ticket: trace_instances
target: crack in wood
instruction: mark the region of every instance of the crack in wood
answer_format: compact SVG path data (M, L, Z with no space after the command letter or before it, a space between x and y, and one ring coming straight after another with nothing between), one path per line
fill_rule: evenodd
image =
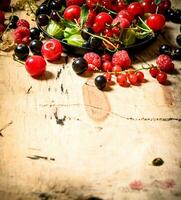
M59 78L62 71L62 69L58 69L60 70L57 72L56 80Z
M76 103L78 104L46 104L42 105L42 104L39 106L45 107L49 106L50 107L56 107L60 106L64 107L77 106L82 106L95 109L100 110L121 118L126 120L133 121L160 121L165 122L174 121L181 122L181 118L175 117L140 117L142 118L137 117L133 117L129 116L127 117L111 111L111 112L108 111L103 109L100 107L89 105L84 104L80 104ZM60 120L61 125L62 125L62 121L63 119L63 123L66 119L66 116L65 116L61 119L58 119L57 112L57 110L54 114L55 117L58 122L60 122L57 120ZM64 126L64 123L63 124Z
M27 91L26 94L29 94L32 88L32 86L30 86Z
M43 159L44 160L48 160L55 161L55 158L50 157L49 159L47 156L34 155L32 156L27 156L27 158L35 160Z
M64 88L62 83L61 85L61 90L62 94L64 92Z
M10 121L8 124L4 125L5 126L1 128L0 131L0 136L3 137L5 136L1 133L11 125L13 124L13 121Z

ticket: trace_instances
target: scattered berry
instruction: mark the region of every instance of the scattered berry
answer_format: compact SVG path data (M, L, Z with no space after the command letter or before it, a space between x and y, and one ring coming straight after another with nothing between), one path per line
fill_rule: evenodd
M124 87L127 85L127 75L125 74L118 74L116 78L117 83L121 86Z
M60 10L62 6L62 4L61 0L54 0L50 2L49 6L51 10Z
M61 55L63 50L62 44L57 40L55 39L51 39L46 41L45 42L42 46L41 52L44 57L48 60L50 61L54 61L60 58Z
M162 54L157 58L156 62L159 67L161 70L162 71L163 71L167 73L172 72L174 69L174 64L172 62L172 58L171 60L170 56L163 54Z
M18 28L20 26L27 27L29 30L30 25L28 21L23 19L19 19L16 24Z
M20 60L24 60L28 57L29 53L29 49L27 45L23 44L19 44L15 47L14 52L16 57Z
M181 34L179 34L176 39L177 44L180 46L181 46Z
M164 44L160 46L159 50L160 54L165 54L170 56L172 52L172 47L170 45Z
M160 71L157 76L158 77L156 77L159 83L162 84L166 84L167 78L167 74L164 72Z
M39 40L35 39L31 41L29 45L31 52L36 55L41 55L41 50L43 43Z
M25 67L27 71L30 75L34 77L42 75L45 72L46 68L46 63L45 59L41 56L37 55L34 55L30 57L26 60L25 65Z
M51 11L47 5L45 4L41 4L43 5L40 5L36 12L36 16L37 16L41 14L45 14L49 15Z
M149 71L152 77L155 78L156 78L159 72L159 69L156 67L151 67Z
M113 54L112 60L112 64L115 65L119 65L122 69L126 69L130 67L131 63L131 60L126 50L120 50Z
M137 72L136 73L138 83L139 82L143 82L144 78L144 76L143 72L139 71Z
M89 52L83 55L85 56L83 57L87 62L88 64L92 64L93 65L97 68L99 68L101 65L101 58L97 53L91 52Z
M14 34L15 39L15 43L20 44L20 43L27 44L29 43L30 32L28 28L27 27L23 27L21 26L17 28L16 27Z
M172 58L175 60L181 60L181 48L176 48L173 53Z
M98 89L102 90L106 87L107 81L107 79L102 75L100 75L96 77L95 80L95 84Z
M108 82L110 82L112 78L112 75L109 73L107 72L103 74L107 81Z
M84 58L80 57L78 58L77 58L73 61L72 66L73 70L78 74L82 74L84 72L88 69L88 64L86 60Z
M137 75L134 73L128 73L128 79L131 84L134 85L137 83L138 79Z
M112 62L110 61L104 61L102 65L102 67L103 71L107 72L108 71L112 71L113 65L112 67Z
M30 28L30 36L32 40L35 39L39 39L40 34L40 30L38 28L34 27Z

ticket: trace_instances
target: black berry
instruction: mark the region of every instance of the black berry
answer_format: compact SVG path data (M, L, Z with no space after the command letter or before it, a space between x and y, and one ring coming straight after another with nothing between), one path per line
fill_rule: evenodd
M16 22L11 21L8 25L8 28L11 29L16 29L17 27Z
M155 158L152 162L153 165L155 166L159 166L163 165L164 161L160 158Z
M90 42L89 41L85 41L82 46L82 47L89 48L90 48Z
M43 44L40 40L35 39L31 41L29 46L32 53L38 55L42 54L41 53L41 48Z
M53 20L58 22L59 20L60 22L60 18L56 11L52 11L50 15L50 18Z
M159 50L160 54L162 54L171 55L172 51L172 47L170 45L164 44L160 46Z
M92 34L94 33L92 29L93 28L87 27L83 29L82 28L81 35L84 40L88 40L90 38L90 34L86 33L88 32Z
M78 74L80 74L87 70L88 67L88 63L87 62L84 58L80 57L78 58L77 58L73 61L72 66L73 70Z
M30 29L30 35L31 39L39 39L40 34L40 30L38 28L34 27L33 27L31 28Z
M62 2L59 0L54 0L50 2L50 9L55 10L60 10L62 5Z
M48 24L49 20L48 16L45 14L42 14L38 15L37 19L37 23L41 26L46 26Z
M101 44L102 44L102 40L96 37L92 37L91 35L90 40L90 47L94 49L100 48Z
M36 14L37 16L41 14L45 14L49 15L51 10L49 8L46 4L41 4L43 5L40 5L36 12Z
M181 48L176 48L178 49L175 49L172 55L172 59L175 60L181 60Z
M18 57L18 59L23 60L24 60L28 57L29 53L29 49L27 45L23 44L18 44L15 49L14 52L16 57Z
M106 78L102 75L100 75L96 77L95 80L95 84L97 88L101 90L105 88L107 82Z
M180 47L181 45L181 34L179 34L176 39L176 41Z

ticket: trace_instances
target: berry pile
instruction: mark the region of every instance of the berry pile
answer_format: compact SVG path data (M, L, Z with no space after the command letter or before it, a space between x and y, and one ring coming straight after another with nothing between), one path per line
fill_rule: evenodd
M111 56L110 54L105 54L101 56L94 52L88 52L82 57L75 58L72 64L73 70L79 75L85 72L98 72L103 73L95 78L95 84L98 89L103 90L106 86L108 84L114 79L119 85L123 87L127 87L131 84L132 85L138 85L144 81L144 75L143 70L149 70L152 77L157 79L160 84L167 84L167 73L171 73L174 69L174 65L171 58L167 55L163 54L158 57L156 61L157 67L153 66L154 65L149 65L149 67L143 67L139 69L135 69L131 68L131 60L129 55L126 50L120 50L115 53Z

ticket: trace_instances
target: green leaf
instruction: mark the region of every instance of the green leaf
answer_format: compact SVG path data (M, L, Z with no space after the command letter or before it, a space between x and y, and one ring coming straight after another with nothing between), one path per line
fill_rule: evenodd
M155 0L155 4L158 5L160 4L162 0Z
M81 24L81 28L87 20L88 16L88 9L86 5L83 5L81 8L81 12L80 16L81 22L80 21Z
M51 20L48 25L46 30L48 34L58 39L63 38L64 27L59 24L56 22L52 20Z
M61 23L66 27L73 28L77 28L77 24L71 21L65 20L65 19L61 17L60 20L61 18Z
M149 37L147 36L151 36L151 33L149 32L136 32L135 35L137 39L143 39Z
M135 31L130 29L127 30L127 31L123 33L122 38L123 43L126 47L127 46L134 44L136 41Z
M84 40L81 36L80 34L77 34L73 35L66 39L64 40L67 40L67 43L72 45L81 47L85 41Z
M73 28L67 27L66 27L64 31L64 36L65 38L69 38L71 35L75 35L76 34L80 32L78 31L80 31L78 27Z

